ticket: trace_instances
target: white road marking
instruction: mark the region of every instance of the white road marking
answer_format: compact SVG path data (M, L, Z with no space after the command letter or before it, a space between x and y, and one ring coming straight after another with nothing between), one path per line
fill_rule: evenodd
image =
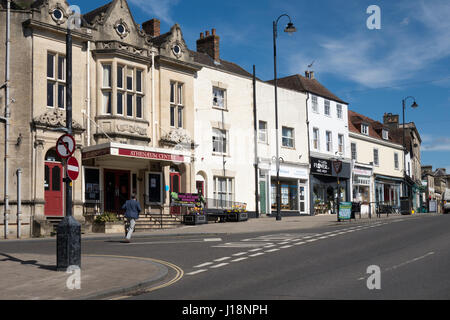
M232 262L236 262L241 261L249 258L247 257L243 257L239 258L236 259L230 261Z
M231 258L229 257L224 257L220 258L213 260L217 262L223 261Z
M266 253L260 252L258 253L256 253L248 256L253 257L265 254Z
M289 243L289 241L284 241L286 242L281 242L277 244L282 245Z
M222 239L220 238L205 238L204 241L207 242L211 242L222 241Z
M294 245L299 245L307 243L303 241L299 242L294 243Z
M273 252L281 250L276 248L274 249L267 250L264 252L268 253Z
M195 268L199 268L213 264L213 262L207 262L196 266L193 267Z
M246 252L240 252L232 255L235 256L240 256L248 253Z
M202 269L188 273L185 274L187 275L193 275L203 272L207 271L207 269Z
M279 247L284 249L285 248L289 248L293 246L291 245L286 245L281 247Z
M306 242L313 242L318 240L316 239L308 239L310 240L306 240Z
M264 248L269 248L277 246L273 244L271 245L264 246Z
M254 252L259 251L264 249L262 248L255 248L257 249L252 249L248 251L250 252Z
M428 252L428 253L424 255L407 261L391 267L384 270L386 271L393 270L397 268L405 265L408 264L412 263L425 258L430 255L432 255L435 253L433 252Z
M228 263L223 263L209 267L212 268L217 268L230 264Z
M321 237L317 238L319 239L325 239L329 237L327 236L323 236Z

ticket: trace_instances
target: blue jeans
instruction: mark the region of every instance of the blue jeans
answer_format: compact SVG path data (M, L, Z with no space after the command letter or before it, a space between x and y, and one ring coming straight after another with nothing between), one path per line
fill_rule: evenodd
M130 240L131 238L131 236L134 230L136 222L136 220L131 218L132 219L128 218L127 218L129 226L128 229L126 237L126 239Z

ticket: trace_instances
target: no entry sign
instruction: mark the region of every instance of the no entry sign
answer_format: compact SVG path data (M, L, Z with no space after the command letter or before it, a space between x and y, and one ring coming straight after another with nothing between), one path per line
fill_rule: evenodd
M78 162L75 157L70 157L67 162L67 171L68 177L72 180L76 180L79 174L79 166Z

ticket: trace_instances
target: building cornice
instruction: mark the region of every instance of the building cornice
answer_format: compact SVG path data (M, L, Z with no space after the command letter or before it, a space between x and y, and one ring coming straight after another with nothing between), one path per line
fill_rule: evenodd
M47 23L32 19L28 19L23 22L23 26L27 28L36 29L40 30L51 31L61 35L66 35L67 33L67 28L59 27L61 26L52 25ZM84 41L91 41L92 39L92 35L82 32L76 30L72 30L71 33L73 38L76 39Z

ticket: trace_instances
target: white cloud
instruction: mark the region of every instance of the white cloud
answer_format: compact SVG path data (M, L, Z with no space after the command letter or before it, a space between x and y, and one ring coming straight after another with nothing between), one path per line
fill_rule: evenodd
M151 14L170 25L174 23L173 19L170 12L173 7L178 4L180 0L129 0L129 2L138 7L148 14Z
M340 38L335 35L322 37L316 35L313 39L318 45L312 44L303 48L302 53L291 55L292 72L298 73L299 66L305 66L309 62L316 58L315 71L322 73L331 73L367 87L379 87L397 84L401 81L419 76L424 77L421 73L434 63L450 55L450 7L446 1L419 2L405 13L411 18L405 18L402 22L403 28L396 28L382 23L382 30L370 31L360 28L350 32Z
M422 136L422 143L421 150L424 151L450 151L450 137L434 137L430 135L425 134L423 135Z

